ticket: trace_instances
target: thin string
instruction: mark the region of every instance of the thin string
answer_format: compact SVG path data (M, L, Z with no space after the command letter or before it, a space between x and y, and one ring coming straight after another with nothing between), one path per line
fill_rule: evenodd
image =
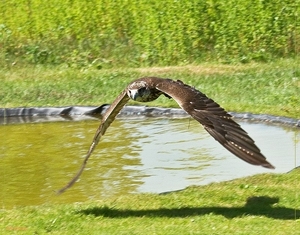
M297 145L298 141L299 141L297 137L298 135L297 136L297 131L295 131L294 144L295 148L294 146L294 164L296 169L297 165ZM294 211L295 220L297 220L297 210L295 206ZM296 189L295 194L295 199L297 200L295 200L297 203L298 199L297 201L298 196L298 192Z
M295 44L294 42L295 60L294 68L295 76L299 76L298 73L296 63L297 57L299 56L298 54L298 50L300 50L300 48L298 48L298 43L297 30L299 25L297 23L297 14L295 14L295 33L293 35ZM294 144L295 142L294 153L294 163L295 169L297 166L297 142L299 141L297 137L297 132L295 131L295 138ZM295 221L297 218L297 212L296 205L294 209ZM295 194L295 202L297 202L298 195L298 191L296 189ZM297 10L296 12L298 12Z

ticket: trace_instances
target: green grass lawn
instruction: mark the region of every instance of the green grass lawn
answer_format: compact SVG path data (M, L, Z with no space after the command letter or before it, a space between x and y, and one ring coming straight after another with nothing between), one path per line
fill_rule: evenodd
M159 195L155 194L136 194L96 201L90 201L78 204L50 205L5 209L5 205L1 205L0 214L0 234L7 234L273 234L297 234L300 229L300 205L299 178L300 168L286 174L263 174L227 182L215 183L204 186L190 187L182 191ZM104 103L111 103L130 81L143 76L155 76L179 79L205 93L229 111L263 113L299 118L300 108L300 73L299 60L281 60L266 64L225 65L215 64L193 65L178 67L166 67L131 69L98 70L92 67L81 69L74 69L66 67L35 67L29 68L15 67L0 70L0 99L2 107L56 106L75 105L100 105ZM148 104L154 106L177 107L175 102L162 97L156 101Z
M213 64L193 65L178 67L166 67L131 69L116 69L98 70L92 67L81 69L76 69L65 67L43 67L23 68L13 67L8 70L2 68L0 75L0 102L1 107L32 106L53 106L76 105L100 105L106 103L111 103L130 81L143 76L155 76L179 79L203 92L229 111L263 113L299 118L300 108L300 60L281 60L266 64L227 65ZM152 106L178 107L174 101L161 97L156 101L147 104Z
M300 227L300 205L299 178L300 168L286 174L263 174L221 183L215 183L204 186L190 187L182 191L159 195L155 194L140 194L126 195L101 201L92 201L78 204L60 205L44 205L36 207L25 207L8 210L0 209L0 234L107 234L246 234L273 234L298 234Z

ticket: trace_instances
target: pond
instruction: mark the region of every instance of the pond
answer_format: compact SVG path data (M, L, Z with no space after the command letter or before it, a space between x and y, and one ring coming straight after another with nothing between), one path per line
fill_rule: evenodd
M1 188L0 197L0 208L7 208L30 205L38 205L46 203L63 203L80 202L90 200L100 200L108 197L141 192L149 192L158 193L179 190L191 185L200 185L228 180L261 173L282 173L290 171L296 166L300 165L300 132L299 128L244 121L238 121L254 140L267 158L277 169L271 170L257 166L253 166L239 159L226 150L205 131L200 124L190 118L119 118L112 124L92 155L85 170L76 184L62 195L56 195L56 191L66 184L78 170L87 151L100 121L98 120L51 122L0 125L1 138L0 149L0 184Z

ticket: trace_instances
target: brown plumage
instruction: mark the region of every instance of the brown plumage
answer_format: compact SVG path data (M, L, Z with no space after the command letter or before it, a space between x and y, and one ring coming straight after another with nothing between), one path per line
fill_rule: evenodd
M59 194L63 192L74 184L81 174L90 156L101 137L106 131L117 115L127 102L131 99L142 102L147 102L155 100L162 94L169 98L173 98L179 105L183 109L196 120L203 125L206 131L228 150L238 157L247 162L254 165L259 165L268 168L275 169L266 159L255 144L253 140L232 118L228 113L215 102L204 94L192 87L185 84L179 80L175 81L170 79L166 79L154 77L146 77L135 80L127 86L110 106L102 117L101 123L95 134L93 141L81 167L79 171L71 181L63 188L58 191Z

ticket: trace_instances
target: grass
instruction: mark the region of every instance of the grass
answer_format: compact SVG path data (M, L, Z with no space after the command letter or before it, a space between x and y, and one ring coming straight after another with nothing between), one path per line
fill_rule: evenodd
M300 76L299 59L280 60L270 63L256 63L233 65L210 64L169 67L163 67L132 69L127 68L98 70L92 66L84 69L80 69L65 67L49 67L45 66L27 67L13 67L9 69L2 69L0 75L0 98L2 107L56 106L75 105L100 105L104 103L111 103L114 99L126 86L130 81L143 76L155 76L179 79L203 92L229 111L260 113L264 113L298 118L300 111ZM174 102L163 97L147 105L171 107L179 107Z
M30 206L11 209L0 209L0 234L7 234L275 234L295 234L300 228L299 168L287 174L263 174L227 182L215 183L204 186L190 187L182 191L159 195L155 194L135 194L99 201L92 201L76 204ZM0 78L0 98L2 107L11 107L79 105L100 105L104 103L111 103L118 93L132 80L142 76L158 76L179 79L199 89L215 100L229 111L265 113L299 118L300 88L300 79L299 60L280 60L265 64L252 63L240 65L228 65L212 64L132 69L114 69L98 70L92 67L77 69L66 67L49 67L45 66L25 67L14 66L8 69L1 69ZM162 97L149 105L172 107L177 106L174 102Z
M179 65L183 63L189 63L216 60L230 62L270 61L274 58L290 58L299 53L300 26L299 21L299 0L278 0L268 1L254 0L250 2L246 0L230 0L198 1L183 0L179 1L170 0L160 1L116 0L112 1L99 1L75 0L69 1L12 0L8 1L0 1L0 67L8 66L13 63L32 64L64 64L85 66L91 64L96 64L101 67L116 67L121 64L127 67L135 67L159 65Z
M271 234L296 234L300 227L300 198L298 187L300 168L286 174L263 174L221 183L215 183L204 186L190 187L182 191L159 195L155 194L141 194L125 195L121 197L108 199L104 201L96 201L77 204L55 205L44 205L36 207L26 207L7 210L0 210L0 234L137 234Z

